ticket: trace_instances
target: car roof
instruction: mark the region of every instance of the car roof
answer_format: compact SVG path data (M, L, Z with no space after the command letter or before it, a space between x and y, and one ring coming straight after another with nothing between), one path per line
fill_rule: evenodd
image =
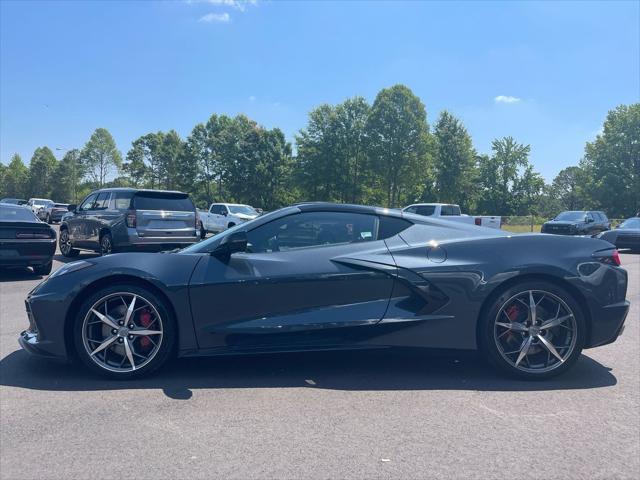
M109 192L134 192L132 193L141 192L151 192L160 193L179 194L184 195L187 193L180 191L169 190L151 189L147 189L127 187L109 187L107 188L98 189L90 193Z

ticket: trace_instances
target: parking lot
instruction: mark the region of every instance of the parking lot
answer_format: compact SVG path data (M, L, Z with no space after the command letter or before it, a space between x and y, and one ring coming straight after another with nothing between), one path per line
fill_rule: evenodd
M632 304L625 332L614 344L586 351L572 371L551 381L523 382L501 377L471 354L437 355L411 351L293 354L178 360L149 379L130 382L106 381L93 376L79 366L54 364L32 359L18 347L17 336L27 325L23 299L40 280L25 270L6 273L0 279L0 479L39 478L345 478L637 478L640 469L640 256L624 252L620 257L629 274L628 298ZM66 259L57 254L54 270Z

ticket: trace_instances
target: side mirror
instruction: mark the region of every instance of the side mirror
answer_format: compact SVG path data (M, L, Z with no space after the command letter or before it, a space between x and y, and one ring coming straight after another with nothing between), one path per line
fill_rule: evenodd
M225 259L232 255L233 253L246 251L247 247L247 236L245 231L239 231L223 237L220 243L210 254L214 256Z
M228 214L229 213L225 210L226 211L222 211L222 215L226 217Z
M587 223L593 223L594 221L594 219L593 218L589 218L589 216L586 220Z
M69 204L67 208L69 212L75 212L77 207L77 205L75 204Z

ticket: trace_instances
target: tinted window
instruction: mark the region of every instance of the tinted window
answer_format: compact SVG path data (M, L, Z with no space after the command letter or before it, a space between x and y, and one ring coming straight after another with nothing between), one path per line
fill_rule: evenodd
M604 212L599 212L599 214L601 218L602 221L607 222L609 221L608 218Z
M444 216L459 216L460 214L460 209L458 206L452 205L443 205L441 208L441 215Z
M89 195L85 200L84 200L79 209L81 211L86 211L92 209L92 207L97 197L96 193Z
M224 210L222 205L212 205L210 209L210 213L220 215L222 215Z
M249 248L250 253L282 251L326 245L372 241L376 239L378 218L370 215L335 212L307 212L278 219L257 228L247 233Z
M147 193L141 194L139 193L134 196L134 208L142 210L156 210L179 211L195 211L195 208L190 198L186 195L159 194L155 193Z
M100 209L107 209L108 207L110 196L110 192L103 192L98 195L98 196L93 207L93 209L99 210Z
M133 194L130 192L113 192L112 195L110 204L112 209L123 210L129 209L131 201Z
M580 222L585 220L585 212L579 211L566 211L568 212L563 212L556 217L555 220L566 221L580 221Z
M235 214L256 215L257 215L257 213L252 207L244 205L231 205L227 207L229 208L230 213Z
M434 214L435 210L435 206L414 206L407 208L405 211L409 213L414 213L420 215L427 216L431 216Z
M27 221L32 222L37 221L36 217L30 209L21 206L17 206L13 207L8 205L0 205L0 221Z
M378 239L385 239L393 236L404 230L414 224L406 220L394 217L381 216L379 219L378 235L377 236Z

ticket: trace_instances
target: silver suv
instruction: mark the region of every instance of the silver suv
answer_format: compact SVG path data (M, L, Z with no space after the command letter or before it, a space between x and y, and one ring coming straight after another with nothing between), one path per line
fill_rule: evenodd
M60 250L65 257L76 257L80 249L97 251L103 255L120 251L158 251L187 246L199 240L199 226L195 207L188 194L174 191L149 190L126 188L109 188L92 192L78 206L69 205L68 210L73 213L64 215L60 228L59 243Z

